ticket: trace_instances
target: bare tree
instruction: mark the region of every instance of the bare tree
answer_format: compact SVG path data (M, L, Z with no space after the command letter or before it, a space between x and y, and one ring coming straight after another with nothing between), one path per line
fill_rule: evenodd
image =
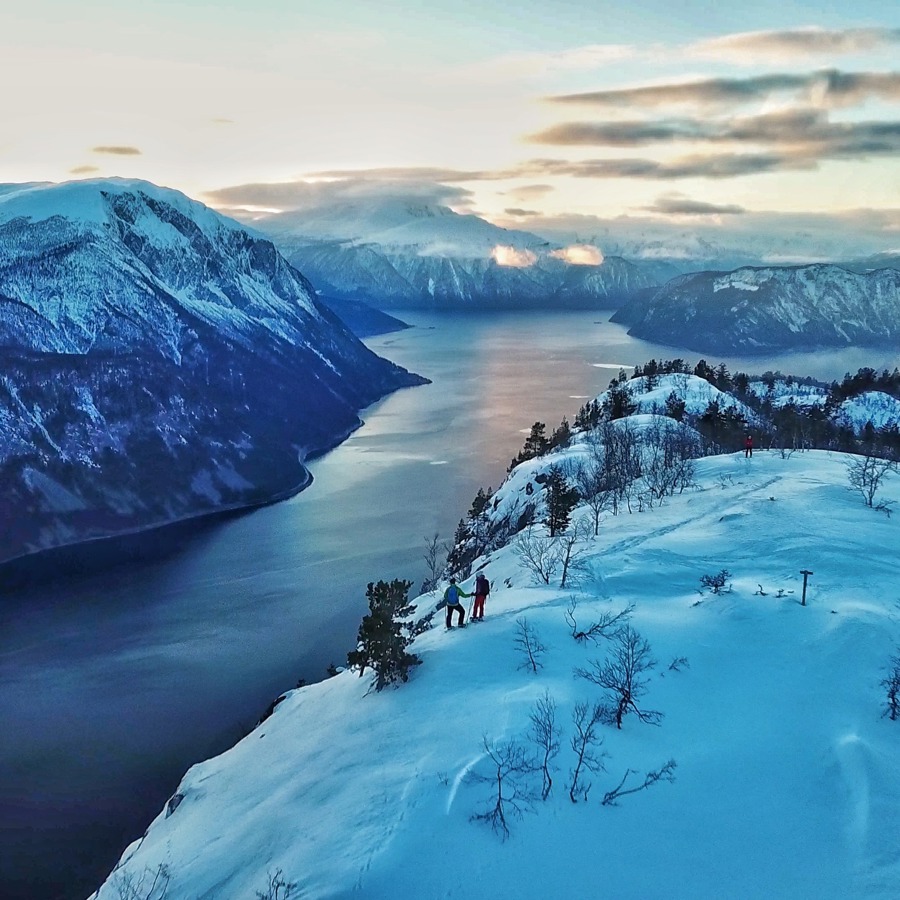
M604 689L613 709L613 717L617 728L621 729L623 717L631 711L643 722L658 725L664 715L660 711L642 710L637 703L646 693L649 680L640 676L653 669L657 663L652 657L649 643L637 631L626 625L612 639L611 657L604 661L594 660L589 663L590 669L576 668L575 674L588 680Z
M583 578L586 572L585 559L587 552L587 547L577 545L587 538L585 526L580 522L576 522L571 526L553 539L558 542L560 563L562 568L560 587L565 588L573 581Z
M524 657L518 668L529 668L536 674L543 665L542 658L547 648L540 640L535 630L524 616L516 620L517 629L514 644Z
M255 891L257 900L290 900L295 896L294 893L298 886L298 882L289 882L284 878L282 869L278 868L274 873L268 872L268 882L266 891Z
M891 659L890 663L891 667L886 678L882 680L881 685L886 691L886 699L887 705L884 715L893 720L900 718L900 653L896 653Z
M875 504L875 498L882 486L883 481L889 473L898 471L898 461L880 458L867 449L865 453L853 456L845 463L850 489L862 493L866 506L884 511L889 513L893 501L881 501Z
M681 426L659 418L644 434L644 477L652 499L660 501L668 495L683 492L685 488L694 483L695 466L694 459L699 453L699 448L696 443Z
M618 612L611 612L602 613L597 620L588 625L585 629L579 629L575 615L577 608L577 597L571 596L565 614L566 623L570 626L573 638L579 642L590 640L596 643L603 639L607 639L615 635L629 620L635 608L633 603Z
M661 781L674 782L674 771L677 765L675 761L670 759L658 769L647 773L642 783L629 789L623 789L625 781L634 770L627 769L620 783L612 790L605 794L602 802L603 806L617 805L617 801L620 797L646 789Z
M577 804L579 796L586 802L592 784L586 780L586 772L594 773L606 770L603 761L607 754L599 749L604 741L598 734L598 726L609 718L610 710L602 703L590 704L586 702L580 702L575 705L573 712L574 732L570 740L570 745L576 756L576 764L570 775L569 795L572 802Z
M590 455L587 461L581 461L572 474L573 480L585 504L590 511L594 537L598 537L601 518L604 512L611 509L614 501L614 493L609 482L607 470L603 463L603 454L602 445L597 441L589 443Z
M713 575L708 574L701 576L700 580L701 586L710 588L713 594L719 594L724 587L728 579L731 575L730 571L726 569L722 569L717 573Z
M168 867L161 862L154 871L147 866L139 875L124 871L120 871L114 876L113 883L118 894L119 900L162 900L166 897L171 878Z
M531 727L529 735L538 748L539 754L539 765L542 776L542 788L541 799L546 800L552 788L552 778L550 772L551 765L559 751L561 731L556 724L556 703L550 695L548 690L535 704L530 714Z
M544 534L540 534L534 526L530 526L519 533L513 546L513 550L522 565L531 573L535 583L549 584L561 565L560 553L560 547L557 541Z
M425 561L428 574L422 586L422 592L433 593L439 581L446 562L448 551L446 544L441 542L440 534L436 531L432 536L424 538L425 546L423 557Z
M504 841L509 835L509 818L521 818L523 812L532 806L535 796L529 784L529 776L536 771L536 765L525 749L515 741L492 742L484 735L483 747L490 764L490 773L485 775L473 770L468 777L477 782L493 785L493 789L485 811L472 815L473 820L486 822Z

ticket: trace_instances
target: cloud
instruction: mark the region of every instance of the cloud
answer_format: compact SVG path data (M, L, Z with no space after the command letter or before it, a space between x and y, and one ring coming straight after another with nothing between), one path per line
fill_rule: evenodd
M652 206L641 207L643 210L668 216L672 215L683 216L707 216L736 215L746 213L746 209L738 205L728 204L723 205L693 200L677 193L659 196Z
M538 198L553 192L555 189L552 185L544 184L534 184L530 185L517 186L506 193L510 195L522 199Z
M571 213L560 215L535 217L527 222L528 230L553 242L563 244L599 244L607 255L623 255L630 258L703 258L704 254L725 251L737 266L742 255L749 262L760 248L778 248L785 258L798 262L820 259L842 261L897 249L897 235L900 230L900 208L872 209L849 209L836 212L781 212L748 210L739 215L696 215L687 230L683 221L665 210L667 203L659 209L641 208L641 214L607 217ZM686 200L682 195L668 194L660 200ZM523 227L522 221L506 223L510 227Z
M900 101L900 73L844 72L834 69L826 69L811 73L777 73L745 78L713 78L682 82L673 82L646 86L551 96L545 99L555 104L578 104L613 109L654 108L681 105L704 107L715 105L737 105L767 100L784 95L829 108L852 106L870 98Z
M448 205L457 207L470 205L472 201L471 192L462 187L412 179L377 180L371 172L354 172L355 177L342 179L282 182L278 183L253 183L226 187L206 192L205 199L212 205L220 209L297 211L321 208L328 204L398 198L421 204Z
M551 251L550 256L561 260L571 265L600 266L604 261L604 256L598 247L587 244L573 244L560 249Z
M563 146L589 145L598 146L639 146L675 140L688 140L702 138L708 127L706 123L686 119L653 121L621 121L590 123L577 122L563 123L526 137L529 143Z
M773 59L794 59L798 57L819 54L835 55L865 53L900 43L900 28L851 28L840 30L825 29L820 27L803 28L773 31L760 31L737 33L701 41L685 46L685 55L703 58L756 62L762 57Z
M131 146L110 146L104 145L102 146L96 146L92 148L92 152L98 154L104 154L124 156L130 156L141 155L142 151L138 148Z
M540 211L518 208L506 208L503 212L507 215L515 217L527 217L540 215Z
M91 165L81 165L71 168L69 171L70 174L87 174L100 171L99 167Z
M808 108L786 110L760 115L723 118L665 118L654 121L575 122L558 125L530 137L531 142L566 146L639 147L678 143L704 143L723 147L723 151L707 154L695 154L664 162L648 159L601 159L567 163L560 161L535 161L525 174L531 177L550 174L589 177L681 178L686 177L730 177L766 172L814 169L824 160L863 160L875 157L900 157L900 121L831 122L826 111Z
M624 146L642 146L675 141L689 141L818 147L817 156L829 156L836 152L836 148L857 146L864 152L895 153L900 147L900 121L882 121L831 122L825 112L817 109L791 109L768 114L720 119L663 119L653 122L637 121L560 124L530 137L533 143L565 145Z
M688 155L666 162L642 158L594 159L575 161L552 159L535 159L523 164L519 169L520 175L586 178L639 178L657 180L688 178L726 178L777 171L798 171L816 169L816 160L801 156L793 157L788 153L744 153L696 154Z
M492 177L491 173L483 170L464 170L436 167L383 167L362 170L342 169L325 170L308 173L307 178L363 181L396 182L412 181L417 182L451 182L480 181Z
M492 250L491 254L495 262L500 266L506 267L523 268L529 267L535 264L537 260L537 256L532 251L525 249L518 249L512 246L504 245L497 245Z

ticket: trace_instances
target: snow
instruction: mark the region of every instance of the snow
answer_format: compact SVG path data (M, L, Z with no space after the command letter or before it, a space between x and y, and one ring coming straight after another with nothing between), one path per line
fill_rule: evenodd
M655 380L655 385L651 390L647 390L647 376L632 378L624 384L624 388L637 406L639 412L650 413L658 411L664 411L668 397L674 393L678 399L685 401L685 411L692 415L702 415L706 410L710 402L716 402L721 409L731 408L743 415L748 422L755 422L757 417L753 411L730 394L720 390L704 379L694 375L680 373L658 376ZM608 392L604 392L596 398L601 405Z
M900 400L880 391L869 391L846 400L842 403L837 417L858 432L869 422L877 429L896 425L900 426Z
M21 185L9 185L10 191L0 191L0 224L20 216L35 222L58 216L85 223L104 224L110 220L110 212L104 194L123 194L142 193L169 206L173 205L190 218L208 235L215 234L218 229L245 230L242 226L176 190L159 186L139 179L103 178L57 183L36 183ZM160 243L167 243L171 240L167 233L172 226L156 220L155 225L161 232Z
M800 407L811 408L817 406L824 406L827 398L827 389L816 385L802 385L794 383L789 384L784 380L777 378L771 391L764 381L750 381L749 390L761 399L768 397L774 408L779 408L789 405Z
M759 290L759 284L739 277L734 273L717 279L713 282L713 293L717 292L721 290L729 288L748 291L755 291ZM753 270L741 270L745 274ZM764 280L768 280L767 276Z
M476 259L489 258L494 247L499 244L511 246L520 251L541 246L547 242L530 233L502 228L474 215L457 213L448 207L432 203L412 202L409 198L389 197L360 201L329 202L321 206L261 217L254 220L254 224L277 238L303 238L315 240L336 240L359 244L375 243L388 251L400 252L411 249L419 256L451 256Z
M493 586L483 623L445 632L440 614L413 647L423 660L407 684L377 694L353 671L290 692L271 717L228 752L191 768L178 790L185 798L168 818L162 811L99 893L99 900L116 900L123 878L168 866L169 897L227 900L256 896L279 869L304 898L403 898L566 897L895 898L900 892L900 861L895 832L900 783L896 754L900 723L883 718L885 669L900 640L896 562L900 522L865 506L847 487L844 455L817 450L788 457L759 451L748 461L740 453L698 460L696 487L644 513L605 518L598 539L586 541L591 575L577 590L535 585L510 546L481 561ZM573 669L605 656L605 645L579 645L572 637L563 614L575 594L579 624L635 603L631 624L650 642L656 660L644 706L665 713L659 728L626 716L621 732L603 725L606 772L596 773L587 802L572 804L567 792L574 702L600 700L599 688L573 676ZM481 743L519 739L529 728L529 712L546 690L555 699L563 732L551 796L511 823L505 843L472 817L490 801L491 785L472 782L471 773L489 774ZM671 758L677 762L676 777L606 807L600 801L631 768L630 785ZM547 647L544 669L528 673L515 647L516 621L525 616ZM730 569L728 593L701 593L699 577ZM900 477L886 483L885 499L900 498ZM800 604L803 569L812 570L805 607ZM433 607L435 596L418 598L420 613ZM690 664L678 672L668 667L679 656Z
M35 292L29 278L9 279L5 291L38 314L43 330L31 329L36 349L83 353L105 339L110 309L124 321L118 325L124 341L141 339L144 331L127 322L147 322L166 339L159 344L177 359L181 326L176 305L160 302L161 297L176 298L179 306L239 340L263 330L296 344L301 336L300 321L321 318L306 289L283 260L276 260L270 269L249 250L247 237L267 244L269 240L174 190L137 180L112 178L52 184L32 184L0 192L0 226L7 224L8 258L16 258L14 240L25 240L28 255L39 255L62 243L77 245L64 266L52 270L55 281ZM118 234L124 224L147 256L147 248L156 248L158 261L149 267ZM16 235L16 219L40 224L41 245L31 228L27 240ZM167 218L179 219L172 211L188 219L209 242L198 241L190 229L183 232ZM109 201L111 195L127 198L122 211ZM209 261L217 256L218 267Z

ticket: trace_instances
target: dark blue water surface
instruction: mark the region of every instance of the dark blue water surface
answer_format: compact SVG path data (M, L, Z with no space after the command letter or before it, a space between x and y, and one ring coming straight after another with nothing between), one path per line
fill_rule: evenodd
M0 896L7 898L84 898L102 881L127 843L139 836L176 787L188 765L230 747L253 724L274 696L303 680L320 680L330 662L341 663L353 645L368 581L401 577L422 581L424 537L437 532L449 538L479 486L497 486L533 421L542 420L551 428L604 388L620 366L680 355L694 362L698 355L637 341L596 313L437 315L409 313L414 329L366 341L377 352L433 380L433 384L396 393L363 412L366 424L340 447L312 463L314 484L292 500L243 514L48 554L0 569ZM899 360L889 354L851 351L727 361L733 370L762 371L769 368L833 380L863 365L892 368Z

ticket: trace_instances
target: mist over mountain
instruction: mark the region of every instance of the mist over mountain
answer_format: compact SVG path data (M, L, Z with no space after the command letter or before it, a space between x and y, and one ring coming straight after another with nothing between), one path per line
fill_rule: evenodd
M714 206L694 203L671 194L646 211L650 214L605 218L572 214L549 217L533 216L520 219L523 226L555 242L585 242L595 244L607 254L620 255L643 265L653 261L664 262L678 270L669 275L709 270L730 271L743 266L786 266L831 263L864 269L895 265L900 247L897 237L900 215L894 210L853 210L836 213L781 213L727 208L717 213ZM706 208L706 214L689 211Z
M376 196L350 199L252 219L253 226L271 236L290 261L303 271L321 293L340 298L361 299L383 308L421 307L450 309L499 308L614 308L637 291L659 284L679 271L665 263L637 264L589 245L566 246L524 231L499 227L475 215L462 215L441 204L412 197Z
M615 313L612 320L630 325L629 334L651 341L712 353L761 352L852 346L896 346L900 336L900 269L880 269L865 273L853 272L839 266L822 264L796 267L744 267L728 273L702 272L676 277L657 290L634 300Z
M302 488L310 481L303 459L338 442L361 423L356 412L387 392L423 380L369 352L315 296L311 287L268 240L179 193L143 182L113 179L50 185L5 186L0 192L0 422L0 461L9 509L0 540L0 560L50 547L225 509L267 502Z

